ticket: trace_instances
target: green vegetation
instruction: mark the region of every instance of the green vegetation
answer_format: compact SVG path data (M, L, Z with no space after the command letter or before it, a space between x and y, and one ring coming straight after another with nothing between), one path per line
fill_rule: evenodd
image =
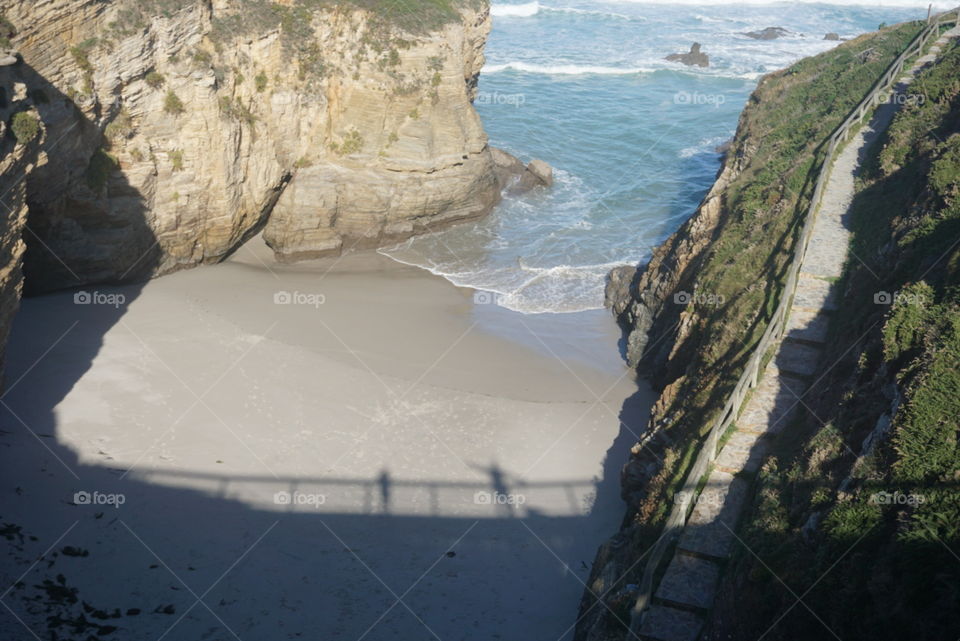
M671 417L668 436L673 442L687 444L705 434L740 375L748 357L763 334L778 303L787 266L812 194L813 182L825 156L824 141L871 88L876 79L919 31L918 23L909 23L844 44L824 54L802 60L784 71L765 76L747 107L733 149L749 144L752 155L740 175L730 184L725 200L721 232L700 265L693 288L725 302L717 306L695 307L686 339L674 348L682 359L689 359L686 371L711 372L715 375L681 378L672 401L662 414ZM649 513L656 523L665 516L670 503L660 494L649 496ZM678 487L687 470L683 465L665 472L671 477L666 487ZM871 59L863 62L861 52L872 49Z
M268 79L266 75L262 70L254 77L255 87L257 92L261 93L265 91L268 85Z
M164 75L154 70L149 72L145 77L145 81L147 85L154 89L158 89L165 83L165 79Z
M69 52L80 69L83 73L84 82L82 90L85 95L92 95L93 91L93 75L94 69L92 64L89 59L89 53L98 43L98 38L91 38L75 46L70 48Z
M173 172L181 171L184 167L183 158L183 154L182 150L173 150L168 153L171 163Z
M657 437L638 447L625 484L630 510L622 532L628 543L600 552L617 560L620 590L639 579L645 569L642 555L659 539L675 493L681 488L705 438L743 372L780 301L788 267L807 212L817 176L826 154L826 140L921 29L916 21L861 37L763 78L746 106L727 158L740 170L731 180L720 199L715 229L706 229L710 243L696 252L678 284L678 291L697 292L706 303L696 301L682 308L666 301L639 369L656 375L658 384L666 389L652 418ZM772 543L778 540L775 532L785 532L792 516L789 502L785 508L778 498L761 493L758 502L771 501L763 522ZM622 630L607 612L580 625L596 630L598 626ZM824 442L837 449L847 451L835 430L825 429ZM749 609L756 604L743 603L740 617L756 620ZM728 638L759 638L764 630L752 631L750 635L734 634ZM739 595L739 585L720 594ZM765 582L767 592L782 590ZM583 612L594 604L587 599Z
M8 20L4 14L0 13L0 48L8 48L12 47L12 38L16 35L17 31L14 25Z
M183 114L185 111L185 106L175 92L171 88L167 93L164 100L164 111L169 114L176 116Z
M342 156L353 154L358 152L363 148L364 140L359 131L352 129L344 136L341 143L330 143L330 149L335 153Z
M105 128L104 134L108 140L112 142L128 136L133 130L132 119L128 111L124 107L117 115Z
M252 127L255 123L257 118L247 106L243 104L239 99L234 99L228 96L222 96L219 100L220 113L225 117L235 119Z
M117 3L119 7L116 20L108 25L109 29L109 37L119 39L133 34L146 27L152 19L158 16L169 19L177 12L188 6L196 6L198 0L124 0Z
M95 193L99 195L105 186L110 174L119 167L117 160L102 148L93 153L89 161L88 166L85 172L85 181L88 187Z
M960 47L954 46L937 65L923 73L909 90L925 99L904 106L867 159L852 208L854 258L840 283L844 303L833 324L828 353L842 355L817 386L804 396L811 411L802 413L777 441L773 460L761 471L758 497L740 535L752 553L743 553L732 562L727 586L737 585L736 597L723 602L730 638L821 639L827 627L841 639L953 638L960 613L960 564L955 557L960 548L960 194ZM808 609L792 611L771 630L766 630L795 599L781 590L781 580L801 595Z
M12 117L11 126L11 131L18 142L22 144L27 144L36 138L40 130L39 121L33 113L27 112L18 112Z

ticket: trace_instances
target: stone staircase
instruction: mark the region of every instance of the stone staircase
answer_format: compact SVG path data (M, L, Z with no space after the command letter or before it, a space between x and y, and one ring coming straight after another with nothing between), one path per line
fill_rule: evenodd
M738 544L734 532L750 492L750 477L760 470L770 439L786 427L818 370L828 334L830 318L839 304L832 284L842 275L849 244L849 209L854 193L854 180L863 152L887 127L898 108L893 100L878 107L869 123L854 136L836 158L814 224L813 233L803 259L784 337L719 453L680 536L673 555L640 626L640 639L660 641L694 641L700 637L705 617L713 605L723 566ZM960 37L960 27L955 27L939 38L898 81L894 91L902 96L918 72L933 62L950 39Z

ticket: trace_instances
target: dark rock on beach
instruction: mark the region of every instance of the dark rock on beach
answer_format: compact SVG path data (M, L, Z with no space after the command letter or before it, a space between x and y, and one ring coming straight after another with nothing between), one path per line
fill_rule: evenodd
M683 54L679 53L671 54L665 57L666 61L679 62L689 66L709 67L709 59L708 55L702 52L700 43L693 43L689 52Z
M826 41L839 41L841 40L840 35L834 32L830 32L825 35L823 39Z

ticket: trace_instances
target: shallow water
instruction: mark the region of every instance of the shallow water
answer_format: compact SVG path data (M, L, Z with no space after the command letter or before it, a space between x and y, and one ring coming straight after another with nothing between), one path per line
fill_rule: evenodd
M733 136L742 107L761 75L837 45L822 38L830 31L849 39L881 24L926 17L926 2L829 5L799 2L776 4L710 4L550 0L520 4L494 4L494 23L476 105L493 144L525 159L541 158L555 167L556 185L550 190L506 200L488 219L415 239L383 251L394 259L428 269L454 283L487 292L503 307L524 313L573 312L602 307L605 275L613 265L644 262L653 248L690 216L714 179L721 160L715 148ZM692 69L662 59L666 54L686 51L695 40L712 59L708 69ZM786 28L790 33L776 40L760 41L743 34L771 26Z

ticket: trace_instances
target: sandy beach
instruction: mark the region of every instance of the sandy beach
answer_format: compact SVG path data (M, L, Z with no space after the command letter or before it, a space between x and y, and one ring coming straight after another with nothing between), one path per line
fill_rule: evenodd
M2 414L3 524L13 524L13 554L4 558L0 574L8 584L21 581L3 597L2 626L15 640L52 626L92 633L113 625L122 639L547 639L569 639L595 547L616 530L624 510L618 498L619 468L644 425L650 394L637 385L618 355L619 332L606 312L524 316L475 299L474 292L372 252L279 266L256 238L225 263L176 273L141 285L71 291L25 300L11 339ZM59 586L93 608L84 622L50 622L65 598Z

